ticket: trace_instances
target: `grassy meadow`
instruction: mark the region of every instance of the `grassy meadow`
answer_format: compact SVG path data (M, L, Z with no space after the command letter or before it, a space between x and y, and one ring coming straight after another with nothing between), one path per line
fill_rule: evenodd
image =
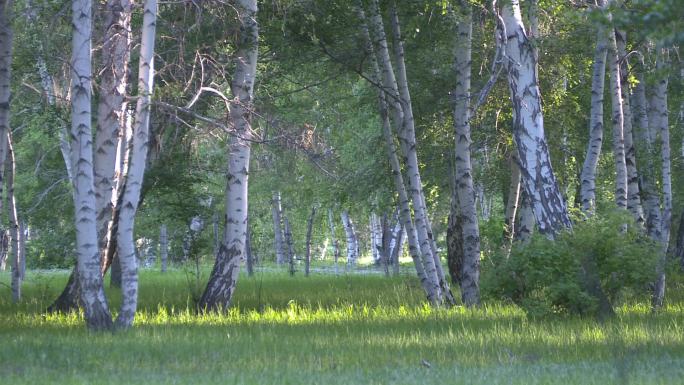
M489 302L479 309L432 309L424 304L419 284L408 271L389 279L377 274L291 276L269 269L240 278L232 310L224 315L198 315L192 310L193 296L198 295L203 283L185 270L172 270L165 274L149 270L141 271L140 305L134 329L123 332L93 333L86 331L80 315L45 315L44 310L65 283L68 272L28 272L22 303L11 304L8 272L0 272L0 383L5 384L629 384L681 384L684 380L684 298L684 285L671 283L668 307L652 315L646 302L622 305L616 318L605 323L579 318L530 319L516 306ZM109 291L110 305L115 309L119 300L115 292Z

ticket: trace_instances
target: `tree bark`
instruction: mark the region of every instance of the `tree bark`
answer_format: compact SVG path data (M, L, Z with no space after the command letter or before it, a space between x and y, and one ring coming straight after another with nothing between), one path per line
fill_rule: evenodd
M272 214L274 225L274 244L276 260L277 264L281 265L285 262L284 253L283 235L282 224L282 218L281 199L280 192L273 192L272 209Z
M396 125L400 125L403 120L403 113L398 102L399 98L395 76L391 64L382 20L378 13L377 1L373 5L375 14L370 19L374 30L374 34L372 38L367 23L362 25L362 30L366 43L366 49L371 56L372 69L376 80L382 83L386 88L378 92L378 105L386 147L395 186L399 200L399 216L407 233L409 254L413 260L417 275L430 303L437 305L441 303L441 294L438 280L434 268L428 276L425 268L425 264L412 217L410 203L406 186L402 173L393 136L388 106L392 105L392 114ZM365 21L363 10L358 9L360 18ZM377 42L377 46L371 42Z
M504 241L507 246L509 246L513 240L516 230L516 218L520 202L520 189L521 185L520 180L521 177L516 154L511 154L508 161L511 172L508 193L508 198L506 202L505 213L504 234Z
M519 218L519 223L516 227L518 230L516 235L516 239L522 242L526 242L529 241L534 231L535 221L534 214L528 195L523 191L521 194L521 208Z
M506 1L501 9L503 23L498 26L500 38L506 41L505 52L508 58L508 78L513 106L514 124L514 137L518 150L524 189L529 198L540 233L552 238L558 232L566 228L570 228L571 224L565 204L553 171L544 132L543 116L541 105L541 96L535 71L536 62L533 48L526 35L522 19L518 0Z
M475 204L471 158L471 149L472 143L470 129L471 66L472 24L472 12L470 6L466 4L457 24L454 65L456 76L456 85L453 96L454 100L453 112L455 140L455 187L458 204L459 222L463 234L462 238L463 256L459 282L463 304L469 307L478 305L480 301L479 281L480 265L480 240L478 218Z
M13 32L12 27L13 11L13 0L0 0L0 213L2 210L2 191L4 184L4 176L5 168L4 163L7 158L7 149L8 145L7 140L10 129L10 115L12 64L13 50Z
M241 25L235 60L236 67L231 84L231 91L234 98L230 104L230 117L235 127L237 135L231 136L230 142L226 194L226 225L221 250L218 255L208 283L199 304L200 308L224 311L229 307L237 282L241 260L244 255L248 208L248 178L251 147L251 114L253 103L253 92L257 66L258 46L257 0L238 0L236 6Z
M383 268L386 277L390 276L389 266L391 257L390 250L390 245L392 233L389 224L389 219L387 214L385 213L381 221L381 240L378 251L380 255L380 262Z
M627 175L627 207L639 227L643 227L644 223L644 214L641 202L641 198L639 184L639 176L637 168L633 129L633 120L629 88L629 59L626 48L627 40L626 32L616 30L615 32L618 57L620 61L620 74L621 96L623 103L624 125L624 141L625 159Z
M603 138L603 106L607 52L608 41L606 28L599 23L598 28L596 45L594 57L591 93L591 105L589 129L589 138L587 150L581 175L580 189L581 199L581 209L586 214L590 214L594 212L596 207L596 170L600 156Z
M87 327L96 330L112 328L112 321L104 291L100 267L100 254L98 249L96 207L93 171L93 141L91 125L91 88L92 70L91 63L92 7L91 0L72 0L72 25L73 29L71 71L71 104L72 112L71 141L71 164L74 170L74 187L73 194L75 209L76 248L79 282Z
M133 134L130 144L130 156L123 194L122 204L120 208L117 239L118 247L117 254L121 268L122 288L122 302L118 316L116 320L117 327L128 328L132 326L137 307L138 291L138 269L133 234L135 217L139 203L149 148L149 132L151 99L153 90L154 68L154 51L157 16L157 0L145 0L144 4L139 66L138 73L138 97L133 128Z
M672 189L671 154L668 109L668 75L663 74L668 66L668 49L658 47L656 68L661 74L653 88L650 101L649 122L654 130L660 134L660 144L662 181L661 185L662 191L662 214L659 239L661 243L660 255L657 265L657 276L655 284L652 305L654 309L662 307L665 293L665 274L672 216Z
M614 30L609 30L609 47L608 64L610 75L613 139L613 152L616 171L615 196L617 207L623 209L627 209L627 170L625 157L624 134L624 114L621 85L620 82L621 78L620 73L619 57L617 51L617 46Z
M251 245L252 245L251 238L251 229L249 221L249 216L247 222L245 246L246 261L246 265L248 276L251 277L254 275L254 265L255 263Z
M333 211L329 207L328 212L328 222L331 234L331 239L333 247L334 269L336 276L338 273L338 261L339 253L338 242L336 238L335 231Z
M393 1L391 5L391 26L393 34L393 43L396 67L396 84L398 88L399 102L395 105L402 110L403 120L398 126L399 141L405 166L408 183L408 191L414 210L414 225L424 260L426 274L430 275L439 287L437 293L438 305L446 301L451 302L449 294L450 290L442 270L440 256L433 252L431 241L432 230L427 215L426 201L424 196L417 154L417 145L415 131L415 122L412 109L412 105L405 65L405 57L398 16L396 10L396 5ZM379 11L374 14L374 18L377 32L383 29ZM392 70L391 63L387 54L387 61L382 65L388 70ZM373 0L372 5L377 7L377 1Z

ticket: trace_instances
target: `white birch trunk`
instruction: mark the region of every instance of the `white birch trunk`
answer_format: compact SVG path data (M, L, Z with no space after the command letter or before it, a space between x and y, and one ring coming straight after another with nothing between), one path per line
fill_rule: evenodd
M615 196L617 207L623 209L627 209L627 170L625 157L624 136L624 114L621 85L620 67L615 34L611 28L608 35L609 51L607 62L610 74L610 78L613 136L613 152L616 171Z
M132 326L137 307L138 287L138 268L133 235L135 218L140 198L149 147L149 132L151 100L153 90L154 68L154 50L157 15L157 0L145 0L144 5L138 74L138 97L131 141L129 145L130 157L125 182L125 188L119 214L118 233L118 257L121 268L122 277L122 304L116 321L117 327L126 328Z
M649 122L653 122L652 127L654 131L660 134L660 143L662 182L662 215L660 227L660 234L661 249L656 273L657 273L652 304L654 309L662 307L665 293L665 272L671 227L672 213L672 183L670 139L668 109L668 75L660 75L652 91L650 102ZM658 47L657 58L657 68L658 72L664 72L668 65L668 50Z
M22 232L19 227L19 223L16 198L14 192L14 183L16 172L16 166L11 131L6 132L7 149L5 165L5 172L7 187L7 210L9 221L9 229L11 237L11 259L12 263L11 268L11 283L12 299L15 303L21 301L22 291L22 277L21 268L22 262L20 249Z
M358 248L356 242L356 238L353 223L350 218L348 213L346 210L341 213L341 217L345 232L347 245L347 268L351 268L355 266L357 257L357 252Z
M526 193L522 191L521 196L521 207L519 217L519 224L515 227L518 229L517 233L517 239L524 243L529 241L534 231L535 221L534 213L529 199Z
M328 209L328 222L330 230L333 250L334 267L335 275L338 275L339 271L338 270L338 255L339 257L338 242L335 233L334 218L332 209Z
M505 52L508 58L508 78L514 115L514 137L518 150L524 189L530 200L539 231L549 237L565 228L570 228L571 224L566 207L553 171L544 132L543 117L541 105L541 96L535 72L536 62L533 49L526 35L522 19L518 0L512 0L503 4L501 14L505 31L499 25L499 33L506 38Z
M230 117L235 127L236 134L230 138L227 173L227 181L225 202L226 212L226 225L222 244L208 283L199 303L200 309L224 311L229 307L237 282L241 261L244 257L246 241L248 208L248 180L252 133L251 116L253 105L253 92L257 66L258 47L257 0L238 0L236 6L241 26L239 36L238 49L235 56L236 67L231 84L233 99L230 104Z
M615 31L618 55L620 62L620 75L621 95L623 103L624 125L624 140L625 160L627 175L627 207L639 227L643 227L644 221L644 215L641 203L640 189L638 181L639 177L637 168L636 157L636 152L633 135L633 120L632 111L629 94L629 60L626 48L626 43L627 36L625 31Z
M649 109L646 94L643 57L637 65L638 70L636 76L638 81L635 86L632 101L634 116L634 125L635 137L639 150L644 153L642 171L640 178L641 192L645 217L645 223L646 233L653 239L659 240L659 233L661 226L661 220L660 201L658 193L655 186L656 184L655 180L656 172L654 162L655 156L653 138L650 132L651 123L648 114Z
M599 24L598 28L596 45L594 57L591 93L591 105L589 129L589 138L587 150L581 174L580 181L581 208L584 213L589 214L594 213L596 206L596 171L600 156L603 138L603 106L607 52L607 33L606 29L603 25Z
M508 199L506 203L505 216L504 240L507 245L510 245L516 232L516 218L520 204L521 176L520 169L518 163L517 157L514 153L509 158L509 164L511 172L508 195Z
M456 85L453 96L454 103L453 110L455 141L455 189L458 202L459 221L463 235L463 261L459 282L463 302L467 306L479 305L480 299L479 284L480 262L480 242L479 227L474 197L473 176L471 160L471 147L472 143L470 130L471 64L472 24L472 15L470 6L466 5L458 23L456 31L455 57L454 66L456 77Z
M92 70L91 63L92 7L91 0L72 0L72 25L73 29L71 71L71 106L72 110L71 145L71 163L74 169L74 191L77 267L86 322L89 329L111 329L112 321L105 296L100 268L100 254L98 248L96 221L96 204L93 171L93 141L91 125L91 88Z
M281 214L282 216L281 199L280 192L274 192L272 202L272 212L274 232L274 244L276 260L277 264L281 265L285 262L284 253L282 221Z
M386 89L379 91L378 96L379 104L379 113L382 124L383 135L392 172L394 184L398 194L399 204L399 218L407 233L409 254L413 260L417 275L426 293L428 301L434 304L439 304L441 300L439 283L435 274L427 275L411 212L410 202L401 169L393 136L388 107L391 101L393 106L392 113L396 124L400 125L403 118L401 107L397 104L399 96L389 56L384 30L380 16L376 14L371 20L374 30L374 35L383 37L378 41L378 46L374 47L368 25L364 23L362 31L366 42L366 48L370 55L375 79L385 85ZM360 18L365 21L364 11L358 9ZM377 2L374 6L377 13ZM379 64L383 64L382 71Z
M102 54L102 66L97 114L97 128L95 138L95 146L93 170L95 179L95 190L97 209L97 221L99 245L100 249L104 251L108 242L108 238L113 235L108 232L113 213L112 209L118 200L115 179L117 152L117 145L125 133L123 128L126 123L126 109L128 104L125 98L128 80L131 40L130 36L131 22L131 2L127 0L108 0L103 13L104 19L104 32Z

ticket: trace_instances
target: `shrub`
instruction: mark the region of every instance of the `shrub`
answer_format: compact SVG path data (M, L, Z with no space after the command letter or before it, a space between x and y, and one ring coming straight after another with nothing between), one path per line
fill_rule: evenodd
M617 212L606 215L596 215L591 218L575 222L574 230L561 233L553 241L537 234L526 244L515 244L507 258L504 251L497 253L483 265L483 291L488 295L510 300L519 305L531 316L540 316L557 313L597 316L602 319L613 314L613 305L625 295L642 294L655 277L655 267L659 247L639 231L627 212Z

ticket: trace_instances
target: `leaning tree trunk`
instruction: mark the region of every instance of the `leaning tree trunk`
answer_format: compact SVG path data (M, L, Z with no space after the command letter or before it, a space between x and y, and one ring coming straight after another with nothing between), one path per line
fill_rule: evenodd
M608 41L609 45L608 65L610 74L610 78L613 136L613 153L616 171L615 196L617 207L623 209L627 209L627 170L625 158L624 135L624 114L621 85L620 66L614 30L610 29Z
M598 27L596 47L594 56L591 95L591 103L589 129L589 138L587 150L581 174L580 181L581 208L584 213L589 214L594 212L596 204L596 171L599 160L603 138L603 106L608 37L606 28L600 23Z
M274 225L274 244L276 260L277 264L281 265L285 262L284 253L283 235L282 224L282 218L281 199L280 192L276 192L273 194L272 207L272 214Z
M474 197L473 178L471 159L470 104L472 24L472 15L470 5L465 4L456 29L455 58L454 65L456 77L456 85L453 96L454 103L453 110L455 141L455 192L458 202L459 223L463 234L462 238L463 256L459 283L463 302L467 307L478 305L480 301L479 281L480 265L480 240L478 220Z
M93 170L93 141L91 125L91 85L92 74L91 63L92 7L91 0L72 0L72 26L73 30L71 70L71 104L72 108L71 145L71 157L70 161L74 171L73 189L76 235L76 247L78 274L86 323L89 329L111 329L112 321L104 291L102 277L100 271L100 254L98 249L96 207Z
M536 64L534 50L527 37L522 20L520 9L519 0L512 0L503 4L501 13L503 25L499 25L499 37L506 40L505 51L508 58L508 79L513 107L514 123L514 137L518 150L524 189L529 198L540 233L550 237L565 228L570 228L571 224L564 200L558 186L552 167L545 137L541 104L541 96L535 71Z
M155 34L157 17L157 0L145 0L144 6L138 77L138 97L130 149L130 156L119 216L117 241L118 245L117 253L122 272L122 304L116 322L118 327L127 328L132 326L137 307L138 291L138 270L134 239L134 221L140 199L149 146L149 130L151 99L153 88Z
M375 31L375 35L383 37L377 43L377 48L373 43L368 26L365 22L365 16L362 10L358 9L359 16L364 22L362 30L366 43L366 50L371 56L372 69L376 80L385 85L386 89L378 92L378 105L387 152L399 201L399 217L407 233L409 254L413 260L417 275L429 301L433 304L441 304L440 288L436 273L433 268L429 275L426 270L413 221L409 199L394 141L388 108L391 100L393 118L396 124L404 120L400 104L397 103L399 98L396 81L391 64L382 21L379 15L374 15L372 21ZM374 8L377 14L377 3ZM381 71L380 63L384 64Z
M16 198L14 192L14 183L16 172L16 166L11 131L7 131L7 158L5 162L6 169L5 173L7 185L7 210L9 221L9 228L11 239L11 284L12 298L13 302L19 302L21 299L21 288L23 280L21 270L22 263L20 249L22 233L19 227L19 223Z
M231 91L234 97L230 105L230 116L237 135L231 136L230 142L226 192L226 224L222 244L206 288L199 302L200 309L224 311L229 307L236 285L239 273L240 263L244 255L248 206L248 178L252 136L251 117L253 102L253 89L256 76L258 48L257 0L238 0L236 6L241 25L235 61L236 66L231 84Z
M432 244L432 231L427 212L426 202L423 190L417 154L417 145L415 131L415 122L412 109L412 105L405 65L405 57L398 16L396 9L396 4L391 2L391 26L393 34L396 69L396 83L398 87L399 105L403 112L404 119L398 130L400 146L404 160L408 182L408 188L414 211L414 224L424 259L426 273L430 273L434 268L434 274L440 289L438 293L439 303L446 302L450 305L455 304L447 281L442 268L440 257L435 251ZM382 27L381 20L375 19L376 28ZM392 68L385 63L385 68ZM377 6L377 0L372 3Z

